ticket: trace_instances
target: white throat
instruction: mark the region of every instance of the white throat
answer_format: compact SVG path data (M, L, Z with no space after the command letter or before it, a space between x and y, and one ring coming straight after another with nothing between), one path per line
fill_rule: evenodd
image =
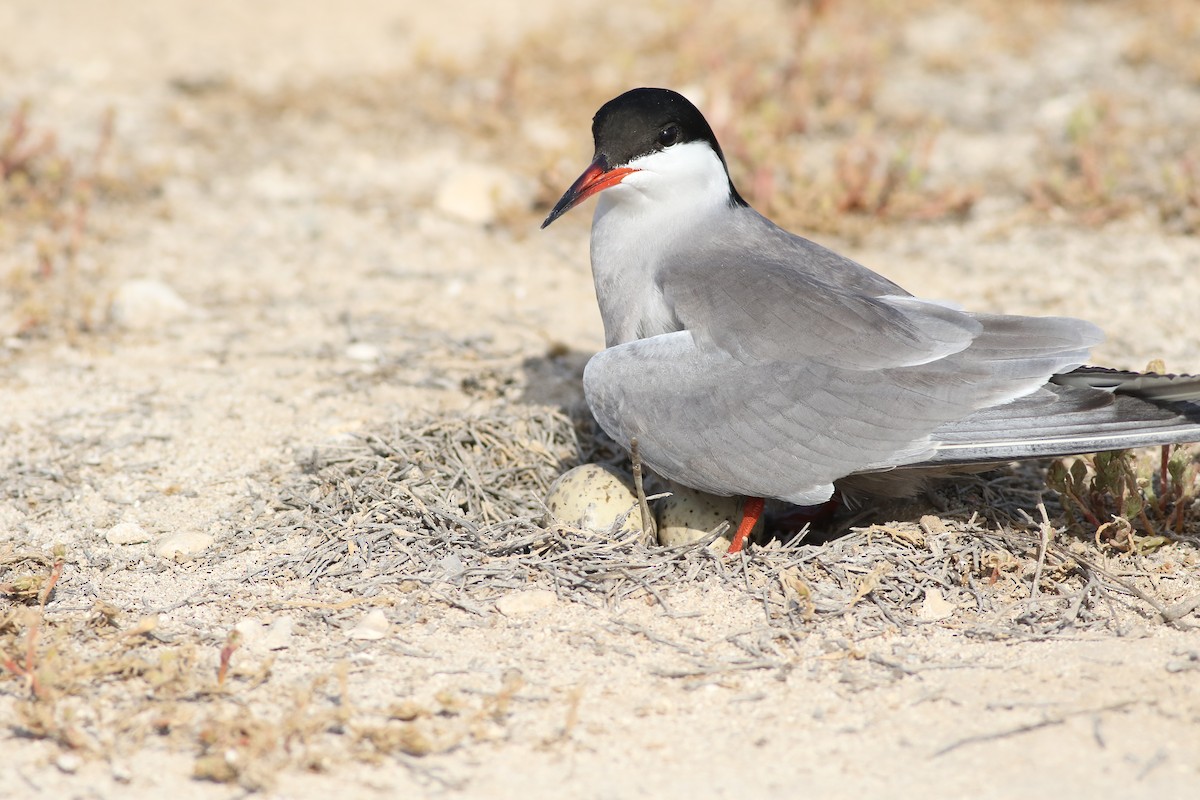
M730 184L724 165L708 143L695 141L673 146L635 159L626 165L639 171L629 174L621 183L601 192L593 220L591 236L591 258L594 280L608 346L678 330L680 325L664 302L655 276L666 258L683 243L711 233L730 209Z

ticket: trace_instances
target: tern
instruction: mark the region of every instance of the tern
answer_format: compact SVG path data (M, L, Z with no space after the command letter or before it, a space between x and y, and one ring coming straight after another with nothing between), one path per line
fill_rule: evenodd
M585 199L599 194L591 228L590 257L607 346L588 361L584 374L585 398L600 427L627 450L636 438L642 461L661 476L709 494L749 497L729 553L739 551L768 498L806 506L826 502L837 488L854 495L910 495L930 476L1018 460L1200 441L1200 376L1139 373L1085 366L1090 348L1104 339L1099 327L1080 319L975 313L915 296L863 265L781 228L751 208L735 188L717 138L701 112L683 96L667 89L639 88L605 103L593 118L594 159L545 218L543 229Z

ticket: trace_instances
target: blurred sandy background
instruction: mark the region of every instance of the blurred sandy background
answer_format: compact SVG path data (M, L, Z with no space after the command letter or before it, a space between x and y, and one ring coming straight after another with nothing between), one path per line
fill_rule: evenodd
M1006 639L969 636L970 610L868 636L848 621L819 620L784 643L745 594L713 580L667 592L681 615L667 616L650 597L615 608L562 601L506 615L451 587L389 594L368 602L299 581L244 579L266 560L302 553L305 539L288 540L276 498L302 475L314 446L393 424L526 402L577 403L578 367L603 341L587 263L588 208L539 233L545 211L591 157L590 118L599 104L633 85L671 85L697 100L716 127L742 191L767 214L878 269L915 292L986 310L1082 315L1110 331L1097 362L1137 369L1159 357L1174 371L1200 371L1200 7L1191 2L628 3L479 2L88 2L8 0L0 12L0 397L0 582L65 566L47 605L0 598L0 646L14 666L0 674L0 795L85 797L384 796L963 796L1191 797L1200 775L1197 635L1121 603L1112 627ZM1152 583L1164 604L1186 599L1197 566L1194 548L1178 544L1151 567L1136 554L1097 550L1111 572ZM248 637L229 683L212 683L233 629ZM772 668L745 667L747 640L772 653ZM386 636L359 636L368 615L383 610ZM41 665L39 697L23 672L27 652ZM703 656L726 667L671 678Z

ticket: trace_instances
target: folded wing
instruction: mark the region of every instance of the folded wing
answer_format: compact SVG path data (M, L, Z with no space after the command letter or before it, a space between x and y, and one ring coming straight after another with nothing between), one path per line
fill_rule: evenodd
M935 457L943 443L933 434L980 411L1037 392L1053 374L1074 368L1085 360L1088 348L1103 337L1093 325L1074 319L973 315L907 296L854 293L775 263L743 270L711 259L712 267L701 270L679 266L661 273L662 294L686 330L617 345L594 356L584 375L588 401L601 426L624 445L636 435L644 460L663 476L710 493L775 497L804 505L828 498L834 481L849 474L919 463Z

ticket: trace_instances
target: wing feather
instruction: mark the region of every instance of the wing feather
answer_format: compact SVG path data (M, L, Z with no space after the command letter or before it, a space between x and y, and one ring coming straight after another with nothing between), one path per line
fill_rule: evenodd
M665 270L660 281L663 295L685 330L616 345L595 355L585 370L586 397L600 425L622 445L637 436L645 463L663 476L708 493L775 497L806 505L826 499L835 480L853 473L918 463L937 456L934 432L984 409L1037 391L1053 373L1081 364L1090 345L1102 338L1095 327L1079 320L971 315L946 306L896 294L869 295L842 290L795 270L758 265L753 269Z

